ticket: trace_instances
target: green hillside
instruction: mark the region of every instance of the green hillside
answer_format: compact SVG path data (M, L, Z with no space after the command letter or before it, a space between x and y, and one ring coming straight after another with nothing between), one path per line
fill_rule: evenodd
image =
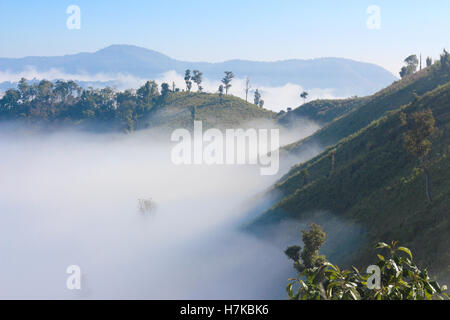
M410 98L412 102L388 113L368 126L350 135L308 162L298 165L275 186L273 191L280 191L285 196L258 219L254 225L273 223L289 218L298 219L313 219L321 211L329 212L345 221L362 226L365 231L361 234L364 243L357 254L347 252L346 263L362 266L370 262L372 257L367 255L372 251L367 249L378 241L398 240L416 253L415 259L420 265L429 266L431 271L443 277L449 277L450 255L450 239L448 235L450 228L450 88L449 82L419 97L410 97L412 89L421 92L449 78L448 73L428 69L375 95L371 102L354 112L344 123L351 126L351 118L365 119L369 114L376 116L384 109L394 109L394 106ZM404 147L404 137L414 112L431 109L436 120L437 131L431 138L432 150L428 158L433 203L429 203L425 194L425 178L417 160L407 153ZM350 129L336 127L335 122L328 130L337 134L342 134ZM330 139L324 130L321 137Z
M348 113L341 117L336 119L313 135L299 142L286 146L285 150L295 153L300 152L312 144L319 145L323 147L327 147L335 144L340 140L354 133L368 125L374 120L379 118L389 111L394 110L412 101L415 94L422 95L427 92L434 89L438 86L447 83L450 79L450 74L441 70L440 63L437 63L432 66L415 73L405 78L395 82L390 86L369 97L367 101L360 106L355 108Z
M31 84L23 78L18 84L18 88L8 90L0 100L0 121L17 121L29 124L43 124L45 128L61 126L71 126L101 130L124 131L129 132L150 127L178 128L192 126L194 120L203 120L205 127L234 127L254 119L273 119L277 114L233 96L205 93L183 92L178 88L170 87L165 83L161 85L161 91L155 81L148 81L137 90L116 91L108 87L101 89L90 88L84 89L72 81L60 81L52 82L44 80Z
M322 99L311 101L289 112L285 113L279 118L279 122L284 125L288 125L293 122L298 118L305 118L314 121L323 126L359 107L370 99L367 97L359 98L355 96L354 98L342 99Z
M235 127L252 120L261 119L273 119L276 113L247 102L237 97L230 95L224 95L221 99L218 94L177 92L168 96L164 103L152 109L150 113L146 124L150 127L155 127L174 128L181 127L190 128L193 124L193 120L202 121L204 128L214 127L219 128Z

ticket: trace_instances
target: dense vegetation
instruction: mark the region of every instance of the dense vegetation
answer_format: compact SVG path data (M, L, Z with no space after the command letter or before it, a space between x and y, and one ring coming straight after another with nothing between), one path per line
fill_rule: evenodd
M256 221L254 225L273 223L287 218L315 220L319 212L329 212L345 221L363 226L363 243L356 253L346 253L346 263L358 266L367 265L372 260L368 248L380 240L387 242L395 238L415 251L417 264L428 267L437 276L448 279L450 275L450 251L450 238L447 233L450 228L450 96L449 70L440 63L435 64L406 78L370 98L369 102L332 123L315 136L329 143L348 132L345 137L308 162L297 165L274 186L272 193L283 196ZM412 136L422 151L414 155L408 147L408 136ZM374 117L365 128L358 129L359 125L369 120Z
M325 240L326 235L318 225L312 224L309 231L302 231L303 249L299 246L292 246L287 248L285 253L294 263L294 267L299 273L297 278L291 278L286 288L289 298L295 300L429 300L450 298L446 292L447 286L440 286L438 282L430 278L426 269L421 270L414 264L412 252L408 248L399 246L397 241L393 241L391 245L384 243L377 243L374 248L387 251L389 256L377 255L377 262L361 272L355 267L350 270L343 270L327 261L324 255L319 255L319 251Z
M343 139L365 127L375 120L383 116L386 112L395 110L412 101L416 95L422 95L431 90L450 81L450 73L448 65L450 58L445 51L440 60L428 67L415 73L411 74L369 97L361 106L357 107L340 117L336 119L313 135L303 140L286 147L289 152L296 153L306 149L311 145L319 145L323 147L331 146Z
M153 81L149 81L137 90L128 90L121 92L117 92L110 88L97 89L91 88L84 89L72 81L56 81L55 83L45 80L30 85L24 78L19 82L18 88L8 90L0 100L0 120L14 120L30 122L43 122L49 125L73 125L84 127L90 126L103 129L129 131L156 126L163 126L176 127L181 125L192 126L193 119L206 121L205 126L222 125L237 125L242 122L259 118L273 118L275 114L258 106L246 102L241 99L221 93L215 94L204 93L201 89L201 73L196 72L194 79L198 86L198 92L182 91L174 86L170 87L167 83L162 83L161 88Z

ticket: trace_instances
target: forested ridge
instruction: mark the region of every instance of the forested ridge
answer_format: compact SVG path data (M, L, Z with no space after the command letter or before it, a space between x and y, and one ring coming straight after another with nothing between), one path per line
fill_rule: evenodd
M372 260L373 254L369 248L379 241L389 242L396 240L412 249L419 265L426 266L436 275L448 280L450 273L450 239L448 235L450 227L450 60L444 52L441 60L421 71L408 75L398 82L371 97L366 103L334 121L310 138L289 148L292 153L301 150L309 140L323 141L327 147L321 154L306 162L296 165L268 192L277 195L281 194L275 204L254 222L253 226L272 224L286 219L307 220L321 219L315 214L325 211L348 222L363 226L364 231L361 235L363 242L358 252L347 253L346 260L348 265L362 266ZM367 126L361 125L369 121Z
M32 84L25 79L21 80L16 89L8 89L0 100L0 121L16 121L24 123L39 123L45 126L74 126L80 128L96 128L104 130L131 132L140 129L158 126L172 128L182 126L192 126L193 120L204 120L206 126L236 126L247 121L261 118L268 119L274 118L276 114L263 108L263 102L260 98L257 104L248 102L225 92L231 87L232 73L229 79L225 78L224 86L220 86L217 93L209 93L203 92L201 85L202 80L200 71L191 76L186 77L186 90L164 83L160 86L154 81L148 81L142 86L136 90L117 91L108 87L100 89L92 88L83 88L73 81L65 81L59 80L55 82L43 80ZM196 92L190 90L194 81L198 87Z

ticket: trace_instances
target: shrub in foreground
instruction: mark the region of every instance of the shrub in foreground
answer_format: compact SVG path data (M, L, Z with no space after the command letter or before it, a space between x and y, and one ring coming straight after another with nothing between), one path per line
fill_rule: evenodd
M363 273L354 267L350 270L343 270L327 261L325 257L318 254L318 248L324 243L325 235L319 226L313 224L309 232L303 231L303 238L305 246L303 250L298 246L293 246L286 249L285 254L294 262L294 266L299 272L298 277L289 279L289 283L286 288L289 298L293 300L420 300L449 299L446 286L440 286L438 282L430 278L426 269L421 270L414 264L412 252L406 247L398 246L398 242L394 241L390 245L381 242L376 245L375 249L387 251L388 255L377 254L378 260L375 264L367 268L367 273Z

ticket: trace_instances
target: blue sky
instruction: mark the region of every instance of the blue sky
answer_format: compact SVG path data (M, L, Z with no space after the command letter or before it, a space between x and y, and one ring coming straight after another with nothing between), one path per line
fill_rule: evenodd
M172 1L134 0L98 0L92 1L78 0L64 1L44 0L38 1L0 0L0 57L19 57L33 55L58 55L98 50L111 44L132 44L159 51L176 59L192 61L221 61L230 59L273 60L296 58L304 59L329 56L350 58L379 64L396 74L406 56L412 53L419 53L437 58L444 47L450 48L450 0L421 1L415 0L376 1L354 0L337 1L333 0L302 1L298 0L240 0L216 1L210 0ZM81 8L81 30L70 30L66 27L67 7L73 4ZM368 29L365 24L369 16L366 12L369 5L377 5L381 10L381 28L377 30Z

